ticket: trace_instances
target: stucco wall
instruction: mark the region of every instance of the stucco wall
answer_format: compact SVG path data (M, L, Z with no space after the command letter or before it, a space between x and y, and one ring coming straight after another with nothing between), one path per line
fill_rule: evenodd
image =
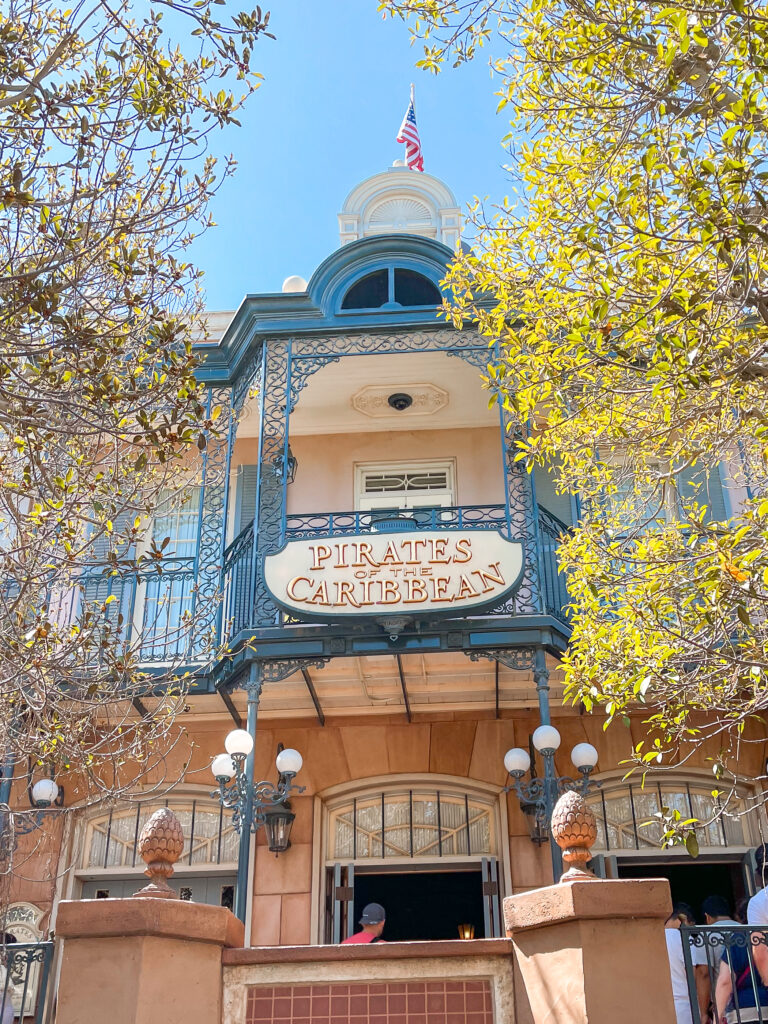
M291 447L300 464L295 481L288 489L288 513L352 510L354 506L354 464L361 462L390 462L454 458L456 462L457 504L501 504L504 499L499 431L492 428L432 431L426 430L324 435L291 437ZM232 466L256 464L258 454L257 438L241 438L236 443Z

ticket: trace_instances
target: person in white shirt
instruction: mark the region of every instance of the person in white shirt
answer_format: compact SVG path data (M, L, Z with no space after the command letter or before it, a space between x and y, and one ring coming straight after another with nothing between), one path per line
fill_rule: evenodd
M680 928L681 924L695 924L692 911L685 904L676 904L665 924L665 933L677 1024L694 1024L685 967L682 939ZM701 1021L707 1021L710 995L709 973L706 950L702 947L690 945L691 961L694 968L697 997Z
M765 864L766 845L762 843L757 849L755 854L756 868L756 882L759 890L749 901L747 908L747 923L751 925L768 925L768 891L765 887L768 880L768 871Z

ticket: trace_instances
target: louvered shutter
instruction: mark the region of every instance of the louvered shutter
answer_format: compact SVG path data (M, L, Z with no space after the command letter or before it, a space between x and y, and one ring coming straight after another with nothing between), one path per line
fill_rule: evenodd
M235 536L239 535L248 525L254 521L256 508L258 465L243 465L237 466L235 494Z

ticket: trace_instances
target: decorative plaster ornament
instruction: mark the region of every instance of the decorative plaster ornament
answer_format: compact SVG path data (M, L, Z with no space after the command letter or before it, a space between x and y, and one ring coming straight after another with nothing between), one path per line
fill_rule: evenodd
M564 862L568 868L560 879L561 883L579 880L595 880L595 875L585 867L592 855L591 848L597 840L597 828L595 816L583 797L577 791L568 791L560 797L555 806L551 821L552 834L558 846L562 849Z
M372 418L393 417L393 409L388 400L394 391L406 393L413 400L408 407L395 413L400 417L423 416L432 415L446 407L449 401L449 393L435 384L421 383L423 384L372 385L364 387L352 396L352 407L362 414Z
M138 847L140 855L147 865L144 873L150 878L150 884L132 895L139 897L178 898L178 894L167 885L167 879L174 873L174 865L178 860L183 850L184 840L181 825L171 808L161 808L154 812L145 824L140 834Z

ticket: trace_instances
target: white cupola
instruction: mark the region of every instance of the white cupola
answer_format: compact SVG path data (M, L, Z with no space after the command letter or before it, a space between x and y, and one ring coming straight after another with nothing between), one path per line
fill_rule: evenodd
M338 216L341 245L363 238L381 234L399 233L414 234L438 240L450 248L454 249L461 235L461 213L453 193L443 181L427 173L411 170L399 159L386 171L375 175L358 184L348 195Z

